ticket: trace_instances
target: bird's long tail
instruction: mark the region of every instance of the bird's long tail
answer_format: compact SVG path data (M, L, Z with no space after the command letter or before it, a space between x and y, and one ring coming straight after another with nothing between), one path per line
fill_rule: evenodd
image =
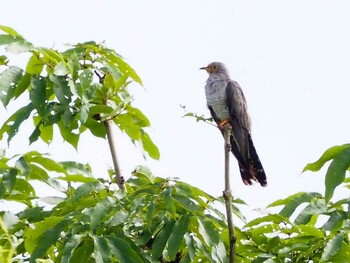
M248 168L251 175L254 178L264 187L267 186L267 178L265 172L258 155L255 148L250 134L248 134L249 149Z

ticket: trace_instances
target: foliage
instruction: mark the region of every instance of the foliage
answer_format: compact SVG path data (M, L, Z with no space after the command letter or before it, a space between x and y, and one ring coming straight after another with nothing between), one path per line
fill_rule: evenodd
M197 262L227 262L229 242L225 216L221 212L224 206L222 197L216 198L195 187L173 178L163 179L152 174L146 167L140 166L135 169L126 183L126 191L118 190L112 178L106 179L96 177L88 165L69 161L60 163L36 151L10 156L3 150L0 154L0 199L8 208L0 212L0 262ZM95 137L105 138L106 133L103 121L110 120L128 135L133 142L140 142L147 153L153 158L159 158L159 151L144 129L150 126L148 118L139 110L132 106L132 97L126 89L131 80L141 84L140 78L122 59L116 52L93 42L78 44L63 52L51 49L35 47L10 27L0 26L4 34L0 36L0 44L5 46L7 51L31 54L25 70L11 64L8 54L0 54L0 99L5 107L13 100L27 94L30 102L15 112L0 128L1 140L6 133L8 143L14 138L23 122L30 117L34 120L35 127L29 140L33 142L40 139L46 143L51 143L55 124L64 139L77 149L80 134L88 129ZM337 187L342 183L349 189L350 178L346 176L350 165L349 159L350 144L329 148L319 160L306 166L303 171L319 171L326 163L330 162L325 178L325 194L301 192L274 202L267 207L271 210L281 209L278 213L271 212L267 215L247 222L238 207L245 202L236 198L232 204L236 222L244 223L243 227L235 227L237 262L347 262L350 257L349 229L350 199L332 200ZM208 118L192 113L185 114L200 121L211 122ZM50 188L50 196L40 197L40 188ZM16 214L10 208L14 204L22 204L23 209Z
M132 106L133 98L126 87L133 81L142 85L142 81L135 71L125 62L119 54L103 45L92 42L79 43L62 52L52 49L41 47L36 47L25 39L13 29L0 25L0 29L8 34L0 35L0 45L5 45L8 52L13 53L29 53L30 57L25 69L10 64L8 57L2 54L0 64L5 68L0 75L0 99L5 107L12 100L29 93L30 102L16 111L0 128L0 140L6 133L8 143L16 135L20 127L25 120L32 116L35 127L29 138L30 144L40 139L46 143L50 143L53 138L53 126L58 126L61 136L74 147L78 147L80 134L87 130L97 137L106 138L106 130L102 123L107 120L113 121L120 129L126 133L133 142L140 142L144 150L154 159L159 159L159 151L144 129L150 126L150 121L140 110Z

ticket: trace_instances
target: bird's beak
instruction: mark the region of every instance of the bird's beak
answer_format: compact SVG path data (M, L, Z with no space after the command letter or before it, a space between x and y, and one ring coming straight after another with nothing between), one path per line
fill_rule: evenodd
M199 68L201 70L206 70L209 74L209 67L208 66Z

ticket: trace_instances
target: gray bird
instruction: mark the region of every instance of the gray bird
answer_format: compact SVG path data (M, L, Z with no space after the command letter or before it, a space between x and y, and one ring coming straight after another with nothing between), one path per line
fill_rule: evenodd
M258 156L251 137L251 123L249 115L248 115L246 99L240 86L236 81L230 79L228 71L223 63L218 62L214 62L200 69L206 70L209 75L205 87L205 92L207 101L207 105L213 118L217 124L219 129L223 134L223 128L226 123L229 123L232 127L232 132L230 140L232 147L232 152L238 162L242 179L245 185L252 185L252 180L257 181L263 186L267 186L267 179L262 165Z

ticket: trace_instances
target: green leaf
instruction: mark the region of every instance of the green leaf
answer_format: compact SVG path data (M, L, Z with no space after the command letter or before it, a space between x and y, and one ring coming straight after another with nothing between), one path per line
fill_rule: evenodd
M76 52L73 52L70 56L70 57L67 63L68 67L70 71L71 76L72 74L73 81L76 81L78 77L79 69L80 71L80 66L79 59Z
M64 105L68 105L71 101L71 97L72 95L69 84L67 80L64 76L60 76L50 75L50 79L54 84L54 92L56 96L60 103Z
M155 237L154 241L152 245L152 258L155 259L159 259L162 255L163 251L170 236L173 231L173 227L174 227L176 221L173 219L169 220L171 221L166 221L164 227L160 231Z
M106 238L102 237L94 237L94 252L95 262L97 263L112 262L109 257L111 255L110 251Z
M46 81L43 77L32 76L31 81L31 89L29 94L30 96L30 100L31 100L39 115L43 118L47 117L46 116L45 108L46 104Z
M90 220L90 229L93 230L98 226L109 213L113 207L114 206L114 202L108 197L98 203L94 208L91 215Z
M36 163L40 165L46 169L46 170L53 171L60 173L67 174L66 170L58 163L51 159L45 157L39 153L35 152L30 152L25 155L27 162L32 163Z
M133 140L139 140L141 137L140 127L134 124L134 123L130 115L128 114L121 114L115 119L115 123L117 123L121 130L126 132L129 137Z
M168 186L163 192L165 205L168 212L173 216L174 216L176 212L176 208L173 201L171 194L172 187L170 186Z
M308 203L312 200L316 198L320 198L321 196L319 193L311 192L312 193L300 192L283 199L278 200L267 206L270 207L274 207L276 206L285 205L283 209L281 210L279 214L285 217L290 217L294 212L297 207L304 203Z
M185 214L181 216L181 217L175 224L173 228L173 230L170 236L167 244L168 254L171 260L174 260L183 242L185 233L187 231L190 220L190 216L189 214Z
M128 112L131 116L135 124L136 124L141 127L148 127L150 126L150 122L146 116L138 109L131 106L128 106L127 110Z
M327 203L332 197L335 189L335 188L343 182L345 177L346 172L350 165L350 144L348 147L344 149L335 156L333 160L329 166L326 174L325 183L326 188L325 193L325 197Z
M84 125L84 126L88 128L92 134L98 137L105 138L106 136L106 130L104 125L102 124L104 123L99 122L92 118L88 118Z
M138 83L142 86L142 81L141 79L134 70L134 69L131 68L129 64L128 64L121 58L117 56L115 56L114 59L114 61L118 64L119 68L122 72L127 73L134 81Z
M330 260L334 255L336 255L341 248L344 237L344 233L340 233L336 235L333 238L328 241L324 249L322 254L321 261L325 261L326 262Z
M44 232L37 240L37 245L31 255L30 262L33 263L37 262L36 259L39 258L43 257L49 248L57 242L62 231L69 223L69 221L68 220L64 220L53 227Z
M78 202L82 199L84 198L91 193L102 190L105 187L99 182L93 182L89 183L86 183L78 187L74 192L72 196L69 200L69 202L73 203L77 203Z
M7 106L10 100L14 97L15 93L15 88L17 84L20 80L22 76L22 74L23 70L16 66L10 66L0 74L0 99L4 106L5 107Z
M331 215L327 221L322 227L323 230L328 231L337 231L343 224L343 223L347 218L347 213L344 211L334 211Z
M31 80L31 75L27 73L25 73L21 79L16 87L15 92L15 98L17 98L29 87Z
M12 36L16 36L22 38L23 38L19 33L12 28L7 26L1 25L0 26L0 30L1 30L6 33Z
M199 225L199 229L198 227L199 232L202 236L207 245L210 246L218 245L220 238L218 231L215 226L211 221L201 217L198 218Z
M9 61L7 57L8 56L2 55L0 55L0 65L4 65L7 66ZM0 42L1 40L1 34L0 36Z
M30 58L27 64L26 69L26 73L32 75L40 75L42 71L45 64L40 58L39 60L39 54L35 53L30 57Z
M109 246L111 253L111 255L116 256L116 257L120 263L144 263L144 259L143 261L142 256L125 240L121 238L115 237L107 237L107 242Z
M18 170L13 168L12 168L8 170L3 174L3 178L2 181L4 185L5 185L9 192L10 192L14 189L16 182L16 177L18 173Z
M8 44L6 48L7 52L13 53L14 54L18 54L29 51L30 50L34 47L29 43L23 40L22 40Z
M326 212L327 211L327 207L324 199L315 199L317 200L313 201L307 206L302 210L295 220L294 223L298 225L301 224L306 224L310 221L312 216L314 215L318 215Z
M160 156L160 154L159 150L155 144L153 142L147 133L142 130L141 131L141 139L143 148L148 154L152 159L159 160Z
M19 126L21 125L23 121L27 119L34 108L32 103L31 103L26 106L21 108L12 115L3 125L0 130L0 141L2 138L5 131L8 135L8 140L7 138L8 143L10 142L13 137L17 134Z
M59 61L61 62L58 62L54 69L54 74L58 76L64 76L68 74L68 70L64 62L63 61Z
M21 40L21 39L15 36L2 34L0 36L0 45L5 45L13 43Z
M67 128L64 125L62 119L58 124L58 125L61 135L65 141L66 141L70 144L76 149L77 149L80 136L79 134L75 134L72 130L73 127Z
M188 211L193 212L199 212L201 211L200 207L196 204L192 200L188 198L188 196L178 194L174 193L172 195L174 200L175 200L183 207Z
M307 164L305 168L304 167L303 172L308 171L314 171L314 172L318 171L322 168L325 163L332 159L341 152L345 149L350 147L350 144L343 144L345 145L334 146L325 151L324 153L316 162Z
M81 241L81 236L80 236L76 234L75 235L69 236L69 237L64 244L62 251L62 258L61 262L69 262L73 255L75 249L77 248ZM74 262L74 261L70 261L72 262Z

